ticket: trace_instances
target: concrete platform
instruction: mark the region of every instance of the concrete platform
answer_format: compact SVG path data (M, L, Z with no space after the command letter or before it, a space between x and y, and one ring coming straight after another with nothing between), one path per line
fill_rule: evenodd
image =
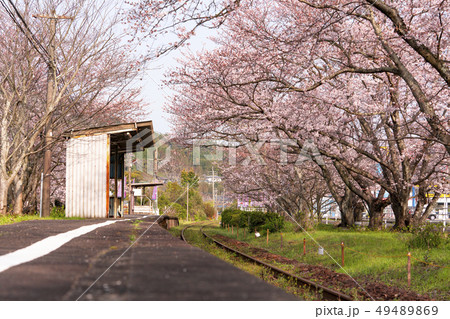
M0 300L139 300L160 301L227 300L239 301L244 300L299 300L280 289L272 286L197 248L191 246L174 237L156 224L151 227L153 220L146 218L137 231L131 221L122 221L96 230L73 240L50 254L25 264L20 265L0 273ZM8 226L0 226L1 241L0 254L4 254L33 241L24 239L32 232L34 240L46 237L46 233L64 231L101 221L37 221ZM133 239L138 238L145 231L144 235L130 248Z

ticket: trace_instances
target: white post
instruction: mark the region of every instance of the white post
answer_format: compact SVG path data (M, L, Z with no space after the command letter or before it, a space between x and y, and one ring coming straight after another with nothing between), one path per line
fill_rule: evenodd
M449 214L450 210L449 212L448 196L450 196L450 194L446 194L444 195L445 197L445 202L444 217L445 221L449 216Z
M449 211L448 204L448 200L447 198L448 194L444 194L445 198L444 210L444 214L443 218L444 216L443 229L443 233L445 233L446 229L446 222L448 217Z
M326 223L328 226L328 215L327 213L326 219Z

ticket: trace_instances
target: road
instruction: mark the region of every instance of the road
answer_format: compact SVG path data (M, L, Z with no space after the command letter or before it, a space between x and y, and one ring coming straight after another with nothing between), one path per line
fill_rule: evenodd
M137 226L133 219L112 222L106 225L107 220L46 220L30 221L17 224L0 226L0 300L149 300L153 301L206 300L298 300L293 296L256 278L197 248L191 246L174 237L154 222L154 218L146 218Z

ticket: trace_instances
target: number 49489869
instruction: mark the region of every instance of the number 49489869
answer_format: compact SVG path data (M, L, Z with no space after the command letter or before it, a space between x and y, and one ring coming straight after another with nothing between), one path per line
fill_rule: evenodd
M434 316L438 314L438 306L393 306L395 307L387 306L379 306L375 311L380 315L388 316L389 315L398 315L402 316L406 315L410 316L413 315L417 315Z

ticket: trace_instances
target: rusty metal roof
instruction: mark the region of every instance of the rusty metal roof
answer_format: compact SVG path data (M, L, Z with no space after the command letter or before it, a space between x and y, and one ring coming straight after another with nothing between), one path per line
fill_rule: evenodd
M153 126L152 121L147 121L143 122L122 123L114 125L86 128L77 130L65 131L64 136L68 138L78 138L86 136L104 135L110 135L110 140L111 150L116 150L120 153L136 152L141 151L154 145L153 136Z

